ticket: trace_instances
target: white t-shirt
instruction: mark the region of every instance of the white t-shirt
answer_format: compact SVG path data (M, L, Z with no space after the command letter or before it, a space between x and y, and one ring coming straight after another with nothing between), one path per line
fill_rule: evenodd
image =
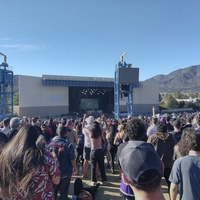
M89 135L86 131L85 129L91 130L92 126L93 125L88 124L86 125L85 126L82 130L82 132L84 135L84 147L91 148L91 140Z
M154 124L153 124L149 126L147 130L147 135L148 137L153 134L157 131L157 126Z

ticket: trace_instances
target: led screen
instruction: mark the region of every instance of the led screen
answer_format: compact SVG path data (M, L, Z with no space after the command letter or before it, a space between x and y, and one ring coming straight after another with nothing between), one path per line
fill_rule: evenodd
M99 103L98 99L81 99L80 108L81 109L85 110L90 109L99 109Z
M138 84L139 82L139 68L119 68L119 83L122 84Z

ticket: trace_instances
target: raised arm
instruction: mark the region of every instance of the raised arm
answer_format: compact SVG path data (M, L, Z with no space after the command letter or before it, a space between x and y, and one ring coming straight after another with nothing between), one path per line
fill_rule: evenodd
M86 127L85 126L86 113L83 115L82 128Z

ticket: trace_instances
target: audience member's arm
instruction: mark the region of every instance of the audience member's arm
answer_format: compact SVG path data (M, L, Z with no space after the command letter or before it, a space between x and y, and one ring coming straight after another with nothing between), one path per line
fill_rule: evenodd
M83 129L85 126L86 112L83 117L82 126Z
M170 188L170 199L172 200L176 200L176 199L178 192L178 185L177 185L173 183L171 183Z
M76 160L71 160L71 163L74 169L74 175L78 175L78 168L77 170Z
M102 120L105 126L105 130L108 130L109 126L108 128L108 124L104 115L103 113L102 118Z
M117 133L114 139L114 140L113 144L115 145L119 145L117 143L119 138L119 134Z
M60 175L58 176L52 177L52 179L51 179L53 184L58 185L60 182Z
M155 106L154 105L152 108L152 113L153 115L151 116L156 117L155 109L156 110Z

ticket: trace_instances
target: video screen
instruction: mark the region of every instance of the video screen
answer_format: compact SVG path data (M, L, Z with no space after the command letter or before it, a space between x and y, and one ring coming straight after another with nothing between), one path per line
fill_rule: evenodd
M99 109L99 103L98 99L81 99L80 108L81 109L85 110L90 109Z

